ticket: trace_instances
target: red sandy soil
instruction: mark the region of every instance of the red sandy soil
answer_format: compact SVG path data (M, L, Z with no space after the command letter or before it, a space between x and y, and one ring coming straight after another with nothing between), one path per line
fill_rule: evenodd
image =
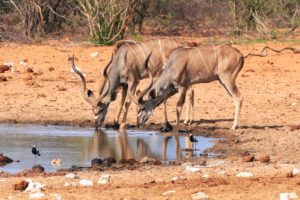
M270 52L267 57L251 57L247 58L243 69L237 79L237 84L244 98L240 122L240 128L236 130L230 130L234 110L233 103L227 93L218 82L195 85L195 122L192 127L195 133L218 136L226 139L222 142L217 143L213 150L224 154L224 164L210 168L203 168L201 172L190 174L186 172L184 165L174 166L156 166L144 167L133 170L112 171L104 172L112 174L112 181L106 186L96 185L90 188L64 188L63 185L66 180L63 176L45 177L33 177L34 181L39 181L47 185L46 189L47 199L54 199L50 194L59 193L65 199L191 199L191 194L202 191L209 195L210 199L278 199L281 192L295 192L300 196L300 177L287 178L286 174L295 167L300 168L299 158L300 135L299 126L294 126L300 124L300 78L299 55L288 51L278 54ZM68 56L74 54L78 59L77 64L87 75L88 85L96 94L102 77L103 68L110 58L113 47L98 47L65 41L48 41L44 44L30 44L0 43L0 65L4 62L14 62L15 73L10 70L0 74L8 80L0 82L0 122L19 123L54 124L83 125L93 125L93 116L90 107L83 99L80 92L81 83L78 77L71 73L69 64L67 60ZM24 177L0 178L0 199L6 199L11 196L15 199L28 199L28 193L14 191L12 185ZM245 152L249 152L257 157L268 154L271 158L270 163L264 164L259 161L244 163L241 157ZM252 51L260 51L266 44L250 44L246 45L233 45L245 55ZM175 107L177 99L177 94L168 101L168 115L171 123L175 123ZM148 123L158 124L163 120L162 105L155 110ZM117 108L117 102L113 102L110 106L106 120L109 123L113 122ZM80 177L89 178L96 182L103 172L81 172ZM300 48L300 44L292 43L271 42L266 45L278 48L289 46ZM128 123L135 126L136 116L136 108L132 105L128 118ZM249 171L255 174L253 178L239 178L234 175L241 171ZM183 176L178 182L171 183L170 179L175 176ZM176 193L166 196L161 193L174 189ZM96 58L91 58L90 53L98 51L100 55ZM27 66L22 66L18 62L26 60ZM142 89L148 81L144 81L139 85ZM205 173L211 176L207 179L201 177ZM32 69L33 73L28 72L28 66ZM224 170L225 175L218 174ZM202 41L201 37L195 41Z

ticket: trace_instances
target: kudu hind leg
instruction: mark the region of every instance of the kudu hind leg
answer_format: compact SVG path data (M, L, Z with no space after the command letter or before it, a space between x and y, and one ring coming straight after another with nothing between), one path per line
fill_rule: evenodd
M242 97L239 91L239 90L236 85L235 81L230 81L226 79L220 79L221 83L225 88L231 96L233 100L235 107L234 121L233 122L232 129L236 129L238 127L239 117L242 105L243 98Z
M193 122L194 118L194 92L193 88L189 88L187 93L186 108L186 116L184 122L184 124L189 125Z

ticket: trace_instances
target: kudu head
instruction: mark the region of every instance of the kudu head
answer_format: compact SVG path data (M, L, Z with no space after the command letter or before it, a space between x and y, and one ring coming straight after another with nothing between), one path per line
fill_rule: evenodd
M137 100L139 108L138 107L137 120L137 125L140 126L144 124L148 119L152 113L152 112L155 107L153 102L155 98L153 95L156 95L153 93L149 93L149 95L151 99L146 101L143 100L143 98L151 88L153 84L153 77L150 71L149 70L149 60L151 56L151 52L145 61L145 68L149 74L150 82L148 86L141 92L137 92L138 98Z
M150 82L148 87L143 91L138 93L138 104L139 106L137 116L137 125L140 126L142 125L148 120L152 113L154 109L158 106L167 98L173 95L177 92L178 89L176 85L169 80L168 77L162 77L165 75L163 74L156 80L154 84L153 83L153 78L151 74L148 69L149 69L148 64L149 59L147 59L145 63L145 67L147 70L149 74L150 78Z
M106 96L109 91L110 85L109 86L109 81L107 77L107 74L108 68L112 62L113 55L111 59L107 65L105 66L103 74L104 78L103 82L101 83L100 90L100 95L97 99L94 94L91 90L86 88L86 81L84 76L81 71L80 71L76 68L74 58L74 54L73 57L69 58L69 60L71 63L73 71L77 74L78 74L82 81L82 94L84 99L92 106L92 110L94 114L95 120L96 129L101 126L106 116L109 103L102 103L103 98Z

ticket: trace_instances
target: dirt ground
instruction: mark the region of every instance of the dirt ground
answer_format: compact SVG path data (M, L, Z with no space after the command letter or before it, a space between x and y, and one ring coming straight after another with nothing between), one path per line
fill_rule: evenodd
M90 178L96 183L101 174L108 173L112 176L110 184L103 186L97 185L86 188L81 186L68 188L62 186L68 181L63 176L31 177L35 181L39 181L47 185L45 192L47 199L55 199L54 194L60 194L63 199L191 199L191 195L198 192L204 192L212 199L278 199L281 192L295 192L300 196L300 175L292 178L286 176L293 168L300 168L300 131L296 125L300 124L300 72L299 61L300 55L288 51L278 54L270 52L267 57L250 57L246 59L244 67L237 79L237 84L244 98L240 121L240 127L236 130L230 130L234 109L231 99L223 87L217 82L195 85L195 122L191 127L195 134L219 136L225 139L217 143L211 151L220 152L225 156L219 159L225 163L210 167L201 167L201 171L196 173L189 173L185 171L185 162L177 166L146 166L134 170L81 172L78 174L83 178ZM82 98L79 78L70 72L70 66L67 60L68 56L74 54L79 60L75 63L87 74L88 86L96 93L100 83L103 68L111 56L112 47L97 47L80 43L74 43L66 41L48 41L43 44L33 44L0 43L0 64L7 62L14 62L13 69L0 74L1 77L6 77L7 81L0 82L0 123L25 123L79 125L93 125L93 116L90 107ZM0 199L6 199L10 196L14 199L28 199L29 193L14 191L12 185L20 180L24 180L24 177L0 177ZM252 51L258 51L267 45L277 48L288 46L300 48L300 44L294 43L271 42L254 44L234 45L245 55ZM253 162L242 162L242 155L249 153L257 157L269 155L271 159L269 163ZM171 123L175 123L175 107L177 99L176 95L168 101L168 115ZM163 120L162 106L159 106L147 123L159 124ZM107 124L114 121L118 101L111 103L106 120ZM135 125L136 117L136 106L131 106L128 121L130 125ZM235 175L241 171L251 172L255 175L250 178L240 178ZM94 52L99 52L99 57L93 58L89 55ZM181 177L173 184L170 179L176 176ZM162 194L170 189L176 192L166 195ZM144 80L139 86L142 88L148 83ZM204 178L203 174L209 174L209 178ZM28 72L28 68L32 68L33 72Z

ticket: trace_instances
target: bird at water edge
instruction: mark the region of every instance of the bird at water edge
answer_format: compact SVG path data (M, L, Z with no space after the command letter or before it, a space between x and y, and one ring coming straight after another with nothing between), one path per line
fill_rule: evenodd
M33 145L32 150L32 154L33 154L36 159L38 157L36 156L41 156L39 151L35 145Z
M191 141L195 150L195 145L193 145L199 141L195 138L194 138L193 134L190 134L189 137L190 143Z

